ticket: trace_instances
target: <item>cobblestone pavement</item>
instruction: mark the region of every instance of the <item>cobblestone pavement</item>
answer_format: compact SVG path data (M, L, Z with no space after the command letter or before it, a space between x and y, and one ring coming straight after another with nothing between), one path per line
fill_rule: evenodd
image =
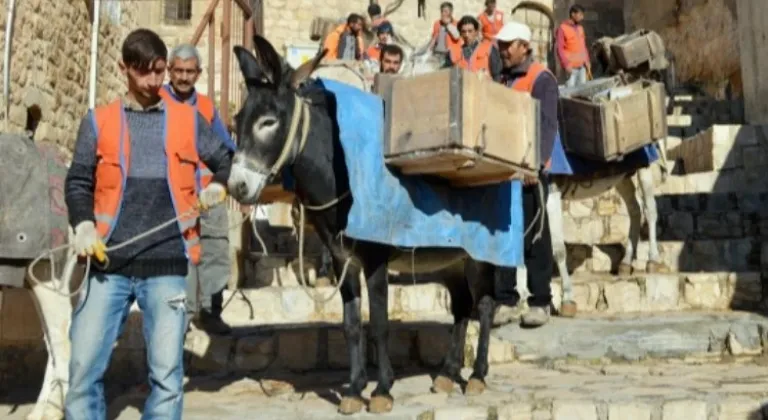
M512 364L493 366L488 381L488 390L480 396L466 397L456 390L453 395L430 394L431 377L423 372L400 373L393 389L395 409L387 415L374 416L366 413L345 418L364 418L433 420L454 419L545 420L757 420L765 418L760 414L761 406L768 402L768 366L758 363L742 364L738 363L697 365L684 363L598 364L578 364L563 362L542 366L527 364ZM334 371L271 379L218 379L210 377L195 377L188 382L185 400L184 419L326 419L343 418L335 412L339 391L346 372ZM110 405L110 417L125 420L139 419L143 395L127 393L115 398ZM9 415L10 406L0 406L0 418L20 420L32 405L25 404Z

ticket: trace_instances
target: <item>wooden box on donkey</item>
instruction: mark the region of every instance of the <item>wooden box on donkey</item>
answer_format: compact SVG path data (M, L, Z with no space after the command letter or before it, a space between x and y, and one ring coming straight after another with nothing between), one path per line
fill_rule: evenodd
M560 131L562 143L566 150L579 156L602 161L614 161L621 160L623 156L666 136L665 90L662 84L648 80L642 80L626 85L617 77L594 80L576 88L562 89L560 103L561 116L560 121Z
M387 164L399 168L404 175L435 175L449 180L452 185L459 187L475 186L497 183L522 174L536 175L539 167L539 103L528 94L519 92L494 82L489 78L457 68L452 68L412 77L399 77L387 83L380 79L375 83L377 92L385 100L384 155Z

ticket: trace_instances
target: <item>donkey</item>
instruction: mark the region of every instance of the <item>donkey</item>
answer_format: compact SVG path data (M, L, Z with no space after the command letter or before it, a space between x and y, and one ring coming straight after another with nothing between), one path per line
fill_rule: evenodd
M340 288L344 311L343 324L350 360L350 385L339 406L339 413L351 414L361 411L365 404L361 395L367 383L361 314L361 286L359 276L362 267L368 287L370 310L370 330L378 358L378 383L370 398L369 411L375 413L390 412L394 402L390 392L394 380L387 345L389 331L387 310L388 288L387 270L429 272L447 268L460 271L461 275L445 278L451 298L454 320L451 346L440 372L433 384L433 392L451 392L460 377L466 328L474 306L481 325L477 359L465 392L479 395L485 388L484 379L488 371L488 350L494 306L492 266L471 261L462 249L420 249L415 263L410 251L375 243L341 239L351 205L348 192L350 187L336 120L322 91L302 85L322 60L325 50L295 70L285 64L268 40L256 34L254 44L259 60L247 49L237 46L233 49L248 89L248 96L235 118L239 147L234 157L228 188L233 198L244 204L255 203L266 183L284 167L290 165L296 184L296 193L319 237L331 254L335 273L345 273Z

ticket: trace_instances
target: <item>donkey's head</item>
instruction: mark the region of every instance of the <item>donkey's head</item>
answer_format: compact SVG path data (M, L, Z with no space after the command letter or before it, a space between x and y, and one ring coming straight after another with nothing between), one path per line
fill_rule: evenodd
M239 112L235 116L235 124L238 141L238 149L234 157L228 187L232 197L244 204L255 204L263 188L284 166L293 162L299 152L299 143L298 135L302 118L309 118L302 115L301 99L296 91L317 66L324 55L326 50L321 51L316 57L295 70L282 60L273 47L265 38L255 35L254 40L256 56L246 49L239 46L233 48L247 87L247 97Z

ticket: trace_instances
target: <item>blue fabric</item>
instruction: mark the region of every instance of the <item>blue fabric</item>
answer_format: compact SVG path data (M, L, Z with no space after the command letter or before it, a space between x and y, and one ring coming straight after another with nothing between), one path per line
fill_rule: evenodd
M353 200L345 233L351 238L402 247L430 247L463 248L472 258L500 266L515 267L523 264L523 240L522 187L519 180L486 187L454 189L442 183L430 183L418 176L404 176L385 166L383 152L383 103L379 97L362 91L349 85L321 78L317 83L335 98L341 143L345 156ZM289 188L293 182L284 170L284 185Z
M232 140L228 130L221 119L218 111L214 108L214 115L211 124L213 131L232 152L236 151L236 146ZM178 102L183 102L175 93L169 84L165 84L163 88ZM186 101L187 104L196 107L198 94L195 90L193 95Z
M565 151L558 132L556 137L551 159L551 166L549 172L553 175L585 175L605 173L615 173L632 171L649 165L659 158L658 150L654 144L650 144L627 155L620 161L607 162L588 159Z

